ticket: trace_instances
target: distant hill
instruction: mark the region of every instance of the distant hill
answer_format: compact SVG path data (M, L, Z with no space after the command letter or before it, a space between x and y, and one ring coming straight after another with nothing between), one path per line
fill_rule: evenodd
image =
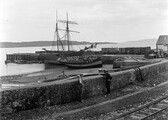
M29 42L0 42L0 48L5 48L20 47L34 47L49 46L56 45L56 40L55 42L51 41L31 41ZM87 42L85 41L81 42L75 41L70 41L70 44L73 45L80 45L91 44L91 42ZM103 42L98 42L98 44L110 44L108 43L112 44L116 44L117 43ZM63 45L67 45L67 41L63 40L65 41L62 41Z
M157 47L156 46L157 39L142 39L144 40L133 41L129 41L121 43L118 44L118 47L145 47L150 46L152 49Z
M149 43L153 42L156 43L158 39L153 38L151 39L146 39L134 41L127 41L122 43L133 43L131 42L135 43L139 44L137 43L143 43L141 42L145 43Z
M53 41L31 41L29 42L0 42L0 48L5 48L20 47L34 47L49 46L56 45L56 40L54 44ZM142 47L151 46L151 48L155 48L156 46L157 39L146 39L142 40L134 41L129 41L121 43L107 42L96 42L99 44L117 44L114 46L121 47ZM84 42L74 41L70 41L70 44L73 45L81 45L92 44L92 42L82 41ZM67 41L62 41L65 46L67 43Z

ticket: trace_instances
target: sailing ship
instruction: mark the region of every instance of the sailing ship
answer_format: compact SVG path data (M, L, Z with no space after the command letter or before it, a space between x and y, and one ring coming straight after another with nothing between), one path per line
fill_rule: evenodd
M68 16L68 12L67 15L67 19L65 20L57 20L57 14L56 17L56 28L54 34L54 39L53 44L52 46L54 47L55 38L56 38L57 46L57 51L51 50L45 50L47 49L43 48L47 54L47 58L45 59L45 63L54 64L63 64L69 66L67 67L74 66L74 64L76 64L75 68L80 68L80 66L87 67L89 67L94 66L92 67L98 66L102 66L102 62L99 60L101 60L99 56L100 55L95 55L95 52L88 51L88 50L96 47L97 45L97 43L92 44L88 47L84 47L86 48L79 50L81 51L74 51L70 50L70 32L80 33L78 31L70 30L69 28L69 24L78 25L78 23L74 21L69 21ZM88 59L82 59L85 61L76 61L78 60L72 62L71 60L70 62L68 58L86 58L86 55ZM58 23L62 23L66 24L66 29L62 29L58 28ZM61 30L65 31L65 32L64 36L60 37L59 32ZM64 45L64 44L66 42L67 42L67 52ZM93 55L94 57L91 56ZM64 39L64 43L63 42ZM93 58L95 59L92 59Z
M46 48L43 48L44 51L40 52L42 53L41 56L44 60L46 65L47 64L63 64L59 62L59 59L68 55L70 55L76 52L77 51L70 51L70 32L74 32L78 33L80 32L76 31L69 30L69 24L76 24L77 26L77 23L73 21L69 21L68 18L68 12L67 15L67 20L58 20L57 17L57 11L56 14L56 27L54 33L54 39L53 41L51 50L47 50ZM66 29L62 29L58 28L58 23L66 23ZM59 32L60 30L65 31L65 32L64 36L60 37ZM68 49L66 52L65 45L69 48ZM57 51L56 49L55 47L57 47Z

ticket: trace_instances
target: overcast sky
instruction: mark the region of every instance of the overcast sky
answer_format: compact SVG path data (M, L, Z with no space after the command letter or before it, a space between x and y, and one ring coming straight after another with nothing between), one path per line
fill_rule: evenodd
M158 38L160 34L168 34L168 0L0 0L0 42L9 42L32 41L52 41L54 36L55 23L56 15L56 8L58 13L58 19L66 19L66 12L68 11L70 20L78 22L79 25L70 26L71 29L76 30L81 32L79 33L72 33L72 40L82 41L99 42L103 41L114 42L119 42L132 41L151 38ZM64 27L62 24L60 27Z

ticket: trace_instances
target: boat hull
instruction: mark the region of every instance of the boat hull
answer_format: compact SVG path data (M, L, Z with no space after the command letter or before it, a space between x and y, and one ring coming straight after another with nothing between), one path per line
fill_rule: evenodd
M61 65L62 65L64 64L60 62L57 60L46 60L45 63L48 64Z
M69 67L70 68L76 68L80 69L85 68L89 68L102 67L102 62L100 59L99 61L95 61L90 63L66 63L65 65Z

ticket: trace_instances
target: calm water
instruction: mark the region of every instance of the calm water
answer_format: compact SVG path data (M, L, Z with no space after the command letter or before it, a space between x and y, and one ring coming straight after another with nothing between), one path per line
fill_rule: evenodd
M25 73L29 73L33 72L40 71L44 70L45 68L44 64L17 64L11 63L7 64L6 65L4 61L6 60L6 54L19 53L34 53L35 51L39 51L43 49L41 48L51 49L51 47L47 47L49 46L45 47L28 47L12 48L0 48L0 57L1 55L0 64L0 76L13 75L21 74ZM100 51L102 47L139 47L152 46L150 47L155 48L155 43L151 43L145 44L147 43L138 44L134 44L136 43L130 44L123 43L121 44L98 44L97 48L95 48L92 50L99 51ZM74 51L75 50L79 50L82 49L87 45L75 45L77 46L73 46Z

